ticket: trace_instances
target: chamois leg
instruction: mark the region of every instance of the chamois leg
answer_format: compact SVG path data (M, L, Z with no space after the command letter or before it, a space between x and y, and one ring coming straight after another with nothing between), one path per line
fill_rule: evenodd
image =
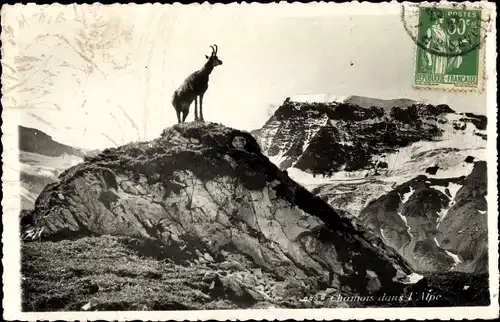
M194 101L195 103L195 113L194 118L196 122L199 119L198 114L198 96L196 96Z
M188 109L184 109L183 114L182 122L184 123L189 113L189 107Z
M176 111L178 122L179 125L181 122L181 118L180 113L181 113L179 109L176 108Z
M201 94L203 95L200 95L200 119L203 123L204 121L203 112L202 108L203 96L205 95Z

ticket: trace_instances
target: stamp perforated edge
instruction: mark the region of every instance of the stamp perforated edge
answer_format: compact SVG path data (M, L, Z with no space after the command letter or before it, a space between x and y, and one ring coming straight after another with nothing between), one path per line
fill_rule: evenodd
M420 308L326 309L306 309L228 310L206 311L173 311L163 312L155 311L145 312L127 311L105 312L38 312L32 313L20 312L19 298L13 298L21 293L15 286L20 282L19 267L19 238L18 234L19 194L14 190L4 190L5 183L19 184L18 172L16 170L19 165L17 144L18 140L17 125L19 121L19 115L6 114L2 110L2 144L4 148L2 158L4 163L9 162L7 166L3 166L2 187L4 193L2 201L4 229L2 237L4 257L2 258L4 270L3 278L4 293L9 295L3 298L4 309L4 319L11 320L17 319L29 321L40 320L95 320L99 319L110 320L172 320L183 321L187 319L196 320L241 320L260 319L278 320L293 319L297 320L306 319L322 320L337 319L345 320L354 319L373 319L377 320L410 318L421 320L433 318L440 319L469 319L498 317L498 239L497 218L498 212L497 203L498 195L496 183L497 176L496 167L490 165L497 162L496 137L496 123L488 122L488 211L490 215L488 219L489 257L491 305L487 307ZM489 33L491 39L487 41L488 53L485 61L488 110L487 115L489 120L496 120L497 109L496 94L496 28ZM363 2L348 4L354 6L365 6L374 4ZM243 4L266 6L274 4L261 4L253 2ZM325 5L325 2L313 2L306 5ZM378 5L400 4L393 1L381 3ZM294 2L284 5L296 5L301 3ZM112 4L111 6L122 6L128 4ZM173 6L182 5L176 2ZM239 4L233 3L228 6ZM131 3L127 5L138 5ZM189 6L201 4L190 4Z

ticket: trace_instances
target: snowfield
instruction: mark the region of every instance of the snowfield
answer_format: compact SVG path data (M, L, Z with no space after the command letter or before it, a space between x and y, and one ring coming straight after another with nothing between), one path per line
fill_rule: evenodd
M288 175L294 180L304 185L312 188L321 185L327 184L331 184L348 181L351 182L363 182L367 181L366 178L370 173L370 170L354 171L342 171L336 172L330 177L319 175L314 176L313 174L302 170L297 168L292 167L287 169Z

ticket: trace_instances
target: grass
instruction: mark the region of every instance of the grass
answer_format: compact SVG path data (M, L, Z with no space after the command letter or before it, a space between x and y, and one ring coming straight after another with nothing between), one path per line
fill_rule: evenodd
M131 245L131 238L104 236L102 237L88 237L71 241L26 243L23 247L22 256L22 267L23 311L72 311L81 310L84 305L90 303L90 310L173 310L196 309L229 309L239 307L223 297L210 295L210 284L202 281L205 274L215 270L205 265L181 266L169 262L141 256Z
M322 307L347 307L448 306L489 305L488 277L462 273L447 273L430 275L424 280L407 288L403 293L413 292L414 301L396 302L372 302L348 303L334 302L328 305L325 301L313 302L300 300L311 295L319 296L322 292L309 294L293 289L292 284L283 282L285 298L249 298L248 289L229 289L218 286L214 276L230 277L244 274L248 263L241 262L241 266L232 262L177 265L160 250L150 249L147 243L137 239L125 237L100 236L53 242L32 242L24 244L22 250L22 286L23 292L22 307L24 311L79 311L85 309L92 311L125 310L188 310L265 308L270 306L287 308ZM441 294L442 299L429 302L416 298L422 294ZM268 276L258 281L268 285L276 285L282 283L271 280Z

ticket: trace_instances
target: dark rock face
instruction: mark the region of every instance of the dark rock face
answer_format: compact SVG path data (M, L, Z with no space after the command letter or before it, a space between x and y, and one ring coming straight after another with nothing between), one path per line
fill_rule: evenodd
M399 149L420 141L431 141L441 139L444 133L440 125L450 123L455 131L465 131L469 125L480 131L486 129L487 117L468 113L456 113L446 104L434 105L418 103L407 100L379 100L353 96L342 103L334 102L325 103L299 102L288 99L281 105L263 127L251 132L259 141L264 153L283 170L292 167L316 174L329 174L342 170L349 171L378 169L388 165L374 161L377 156L383 156L387 153L393 153ZM487 139L484 133L474 131L474 135ZM451 113L457 117L449 119L445 116ZM381 104L375 106L369 104Z
M396 105L380 107L372 106L368 107L346 102L342 103L330 102L332 103L297 102L287 99L262 128L252 132L259 140L264 152L283 169L293 167L317 174L336 172L342 170L350 171L375 168L374 156L383 154L422 140L432 140L442 135L442 130L436 125L444 121L443 114L455 112L446 105L431 105L414 103L401 107ZM362 100L353 98L352 102L367 103ZM462 122L455 126L466 124Z
M258 144L251 134L212 123L189 123L175 126L164 131L160 138L150 142L133 143L114 149L108 149L61 174L58 182L48 185L36 200L34 211L23 217L25 239L40 239L44 241L57 241L88 236L112 235L138 238L166 248L171 260L183 265L231 261L239 262L246 269L253 267L262 268L277 284L290 283L310 285L309 292L317 292L321 289L334 288L348 294L362 294L369 289L373 292L385 292L401 287L400 281L413 272L406 261L393 249L385 245L383 241L356 221L351 221L323 201L295 182L273 164L262 154ZM213 277L211 289L216 293L222 290L233 292L236 298L246 301L255 295L256 289L221 277Z
M425 172L432 175L435 175L439 169L439 166L434 166L432 167L428 167Z
M465 113L465 114L472 123L480 130L486 130L487 126L487 117L483 115L479 115L472 113Z
M424 272L437 272L448 270L482 273L487 272L487 208L485 196L486 192L486 164L483 160L475 163L473 171L469 176L449 179L437 179L419 176L397 187L392 191L372 202L360 213L359 218L363 224L381 236L387 244L398 250L417 271Z
M475 163L473 171L465 180L463 185L457 193L450 208L438 227L437 237L436 237L442 248L454 253L460 257L462 262L460 265L461 269L468 272L488 272L488 260L487 205L486 199L487 191L487 166L485 161L479 161Z
M64 154L72 155L80 157L84 157L85 153L78 149L59 143L55 141L48 135L43 132L36 129L19 126L19 149L22 151L31 152L47 156L55 157L60 156Z
M475 158L472 156L467 156L465 160L464 161L468 163L473 163Z

